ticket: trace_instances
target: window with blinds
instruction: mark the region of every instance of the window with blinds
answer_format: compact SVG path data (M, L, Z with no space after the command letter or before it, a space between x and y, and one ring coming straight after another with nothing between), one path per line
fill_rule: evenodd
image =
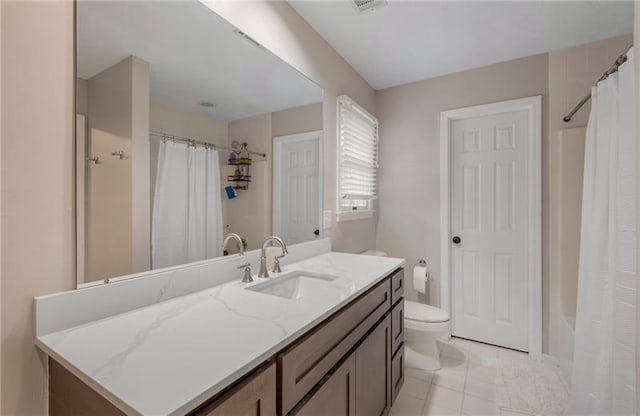
M372 200L377 197L377 174L378 120L347 96L343 95L338 98L338 122L339 142L338 157L339 163L338 182L339 212L372 211Z

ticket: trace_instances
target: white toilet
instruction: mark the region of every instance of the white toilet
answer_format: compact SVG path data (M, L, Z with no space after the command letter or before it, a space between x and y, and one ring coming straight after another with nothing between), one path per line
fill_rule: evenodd
M404 321L405 327L405 364L409 367L424 370L439 370L441 367L439 353L436 340L446 335L450 335L450 316L448 312L433 306L406 300L405 301L405 317Z
M434 371L441 369L439 353L436 340L450 333L450 314L446 311L433 306L421 303L405 300L404 314L405 336L405 365L411 368ZM414 281L414 287L419 293L424 293L428 277L425 275L423 284ZM366 255L387 256L385 252L371 250L361 253ZM405 282L410 277L405 273Z

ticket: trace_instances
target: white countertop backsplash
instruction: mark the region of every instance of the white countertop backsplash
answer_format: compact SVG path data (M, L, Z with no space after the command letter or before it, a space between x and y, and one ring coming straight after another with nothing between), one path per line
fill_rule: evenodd
M217 286L192 290L186 294L179 294L199 284L177 282L181 278L161 276L162 284L149 282L150 288L143 301L123 300L113 290L82 296L80 292L115 286L115 283L36 299L38 346L126 413L152 415L185 414L229 385L376 283L395 269L404 265L404 260L400 259L327 252L327 243L315 242L302 250L311 258L283 266L283 275L296 270L339 276L334 282L344 288L339 295L287 299L247 290L239 280L240 274L234 262L208 262L209 272L228 275L224 283L209 279ZM79 324L50 316L59 312L66 317L70 308L75 314L86 316ZM126 306L116 307L101 307L109 302ZM144 292L139 281L135 292ZM95 307L105 309L97 313L90 310Z
M244 256L234 255L130 275L112 279L110 284L90 284L79 289L35 298L35 336L40 336L157 303L222 284L229 281L240 280L242 273L237 267L250 262L254 274L258 273L260 261L260 249L247 252ZM289 246L289 254L280 260L283 266L331 251L331 240L326 238Z

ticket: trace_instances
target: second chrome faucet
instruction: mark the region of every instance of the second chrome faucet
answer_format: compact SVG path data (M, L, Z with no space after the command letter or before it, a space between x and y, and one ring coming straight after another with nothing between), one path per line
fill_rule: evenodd
M279 263L279 259L285 256L288 252L286 245L283 240L279 237L275 236L270 236L266 238L263 244L261 252L260 265L260 269L258 277L265 278L269 278L269 273L267 269L267 264L266 249L268 244L272 241L278 242L281 247L282 251L280 256L275 256L274 264L273 273L280 273L281 271Z

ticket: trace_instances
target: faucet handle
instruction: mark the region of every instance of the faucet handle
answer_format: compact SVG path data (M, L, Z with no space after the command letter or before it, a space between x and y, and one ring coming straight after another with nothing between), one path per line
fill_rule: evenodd
M246 263L236 268L239 269L244 269L243 277L242 279L242 283L248 283L253 282L253 279L251 275L251 267L250 263Z
M274 261L273 269L272 272L275 273L281 273L282 271L280 266L280 262L279 260L286 256L283 254L279 256L275 256Z

